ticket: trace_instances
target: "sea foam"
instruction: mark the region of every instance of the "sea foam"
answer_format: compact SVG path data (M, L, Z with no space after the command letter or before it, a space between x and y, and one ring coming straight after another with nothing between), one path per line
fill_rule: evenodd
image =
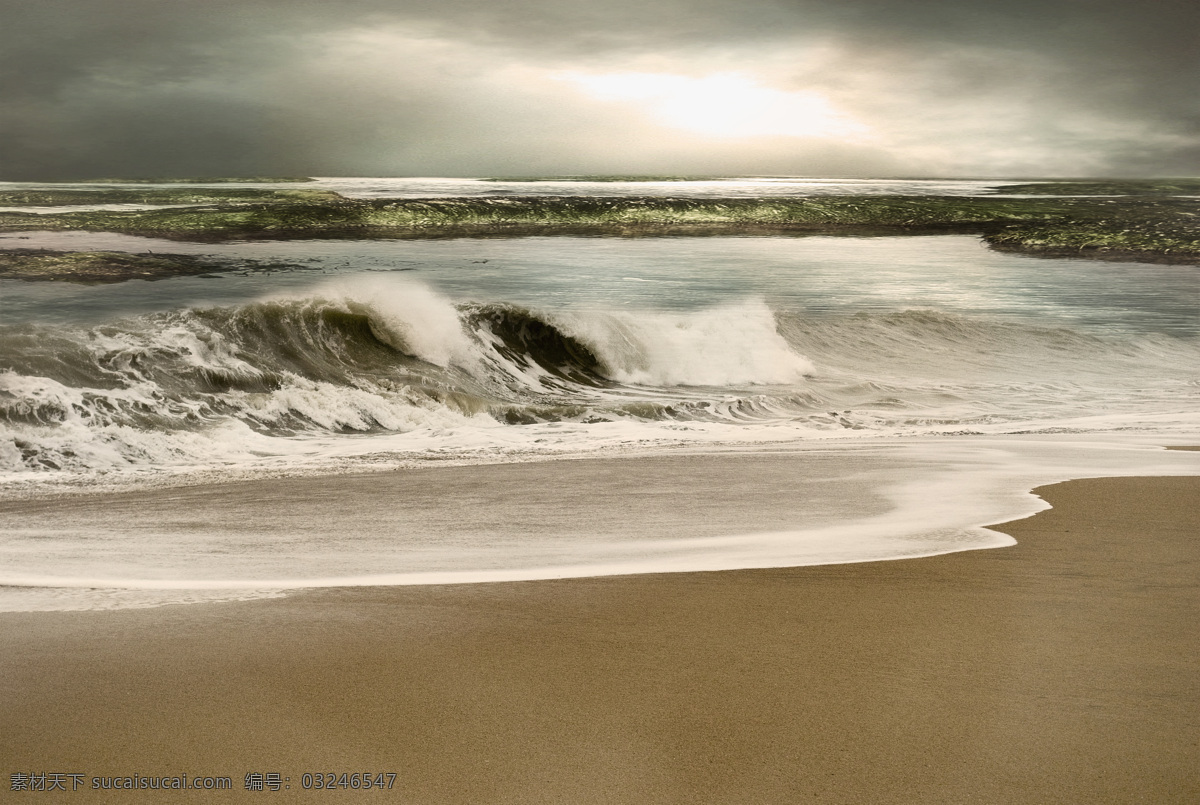
M815 368L812 363L793 349L778 332L774 314L762 300L748 300L741 303L682 313L650 312L573 313L551 317L560 328L589 346L600 360L608 376L620 382L652 386L737 386L796 383Z

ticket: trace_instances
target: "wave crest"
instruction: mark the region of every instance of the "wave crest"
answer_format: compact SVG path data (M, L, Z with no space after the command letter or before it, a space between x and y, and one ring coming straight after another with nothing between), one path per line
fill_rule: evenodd
M657 387L686 386L710 387L790 384L815 371L811 361L796 352L778 331L774 314L761 299L689 312L610 312L590 314L558 314L553 319L562 330L587 346L596 355L606 376L618 382Z

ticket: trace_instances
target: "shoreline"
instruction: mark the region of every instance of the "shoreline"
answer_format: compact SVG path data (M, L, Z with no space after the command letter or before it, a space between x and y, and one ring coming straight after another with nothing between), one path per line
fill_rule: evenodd
M6 772L230 775L233 792L173 792L173 802L245 801L244 774L276 771L292 778L291 800L329 801L330 792L305 793L295 784L305 771L396 772L394 790L341 792L354 802L918 802L1063 803L1194 802L1200 795L1200 690L1190 638L1200 611L1199 476L1074 480L1036 489L1054 508L995 527L1018 538L1016 547L865 564L426 587L321 589L258 601L100 613L0 613L0 679ZM123 790L88 801L156 801Z
M337 587L379 588L799 567L898 560L1009 546L1013 539L986 524L1032 515L1046 506L1029 489L1078 477L1188 475L1197 470L1188 453L1164 449L1158 439L1109 442L973 437L964 441L909 439L842 443L779 444L762 450L736 445L693 445L507 461L473 461L373 467L313 467L288 471L113 481L96 486L12 487L0 499L0 532L9 561L0 577L0 612L109 610L185 603L249 600ZM98 563L92 545L104 546Z

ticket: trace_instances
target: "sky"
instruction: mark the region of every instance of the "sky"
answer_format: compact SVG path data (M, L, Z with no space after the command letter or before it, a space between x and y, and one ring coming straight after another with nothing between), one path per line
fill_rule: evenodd
M1200 3L1187 0L470 0L0 0L0 180L215 176L524 176L572 174L771 175L875 177L1197 176L1200 172Z

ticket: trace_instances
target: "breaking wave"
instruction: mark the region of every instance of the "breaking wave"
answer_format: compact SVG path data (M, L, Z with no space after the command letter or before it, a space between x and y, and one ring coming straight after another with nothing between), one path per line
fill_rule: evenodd
M6 472L95 470L237 464L267 456L301 456L338 438L350 453L378 449L371 436L421 433L424 437L492 433L507 426L570 423L585 429L607 423L781 425L819 433L852 431L890 433L1033 427L1122 427L1138 415L1140 398L1160 407L1163 399L1195 393L1195 380L1162 381L1168 367L1200 364L1194 342L1162 336L1114 341L1066 330L923 311L841 315L772 310L762 299L688 312L608 310L537 310L500 302L453 303L422 285L390 279L333 284L310 296L268 299L237 307L174 310L77 330L26 324L0 327L0 464ZM1117 418L1083 425L1100 398ZM1114 403L1113 385L1129 388Z

